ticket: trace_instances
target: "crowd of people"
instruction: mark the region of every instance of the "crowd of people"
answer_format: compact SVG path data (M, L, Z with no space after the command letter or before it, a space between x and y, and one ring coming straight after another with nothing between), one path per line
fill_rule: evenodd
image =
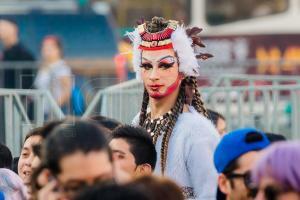
M92 200L96 199L109 200L133 199L140 200L181 200L186 199L209 200L217 199L236 200L256 199L261 200L300 200L300 141L288 141L281 135L263 132L254 128L242 128L230 131L226 131L226 119L220 114L205 107L198 90L197 79L200 73L198 59L205 60L212 56L198 51L204 46L199 36L201 29L195 27L187 29L177 21L156 17L150 21L140 21L137 27L128 35L133 45L133 64L137 78L143 82L144 88L143 100L140 111L129 125L101 116L79 119L71 117L61 120L49 122L43 126L35 128L27 134L19 157L13 159L9 149L3 144L0 149L0 199L37 200ZM55 38L49 37L44 42L48 49L58 42ZM67 70L62 70L61 74L67 74ZM59 50L56 55L62 55Z
M9 19L0 19L0 41L3 46L3 50L0 60L5 63L2 77L3 81L0 85L4 88L17 89L15 88L30 89L41 89L48 90L52 95L57 103L65 113L72 113L66 108L69 108L71 94L73 85L72 74L70 67L66 63L63 58L64 55L62 42L58 36L54 35L48 35L44 37L41 43L41 57L39 63L38 61L39 67L36 66L36 59L32 53L22 42L19 37L19 29L17 23ZM49 108L45 104L45 115L49 114ZM19 70L19 74L15 72Z
M198 184L200 188L215 185L204 192L212 195L201 197L188 197L183 187L176 178L179 174L160 175L155 172L157 161L157 151L151 137L144 128L131 125L123 125L115 120L97 116L85 120L73 118L50 122L42 127L36 128L27 134L19 157L14 160L9 149L1 143L0 150L0 199L16 199L20 200L35 199L49 200L56 199L68 199L83 200L102 199L113 200L124 199L157 200L164 199L168 200L199 199L232 199L241 200L245 199L286 200L299 200L300 174L299 170L300 150L300 142L285 141L285 138L272 134L268 134L253 128L243 128L226 133L217 145L212 157L214 168L197 168L205 173L217 172L217 175L208 182L202 182L202 176L191 174ZM177 160L179 166L183 161ZM205 163L210 160L200 160ZM175 154L181 153L175 150Z

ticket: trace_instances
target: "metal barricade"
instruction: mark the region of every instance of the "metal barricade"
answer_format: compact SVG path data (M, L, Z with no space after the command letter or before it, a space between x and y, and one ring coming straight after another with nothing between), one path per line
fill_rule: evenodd
M99 91L95 96L84 113L83 118L94 115L99 115L99 113L104 116L110 117L126 123L129 123L132 118L136 115L140 107L142 99L143 86L140 81L135 80L131 80Z
M204 88L200 91L205 97L206 106L225 115L228 130L230 130L242 127L255 127L263 130L267 132L271 132L283 134L290 138L300 138L300 128L298 124L300 119L300 84L293 85L260 86L248 86L226 87L212 87ZM281 91L289 91L289 95L280 95ZM258 92L262 94L259 96L254 96Z
M234 84L246 85L250 86L265 85L272 85L291 84L300 84L300 76L284 76L274 75L270 76L266 75L258 75L238 74L223 74L214 81L213 84L214 87L221 86L234 86Z
M241 127L250 126L259 128L265 131L284 134L291 138L300 138L300 125L298 125L300 118L300 81L298 77L290 76L280 76L274 77L264 76L224 75L211 87L206 87L200 88L201 93L207 108L215 109L226 117L227 125L229 130ZM31 128L44 125L45 120L45 114L43 109L45 104L51 107L50 119L61 119L65 116L49 92L40 90L0 89L0 101L2 108L2 119L4 126L5 138L1 138L12 150L14 155L18 154L25 135ZM142 83L136 80L132 80L127 82L112 86L99 91L92 100L84 113L83 119L93 115L101 115L113 118L125 123L130 123L139 111L141 106L144 87ZM229 83L237 79L250 82L244 86L233 86ZM270 81L270 85L256 85L251 83L261 79ZM32 116L29 115L28 106L30 102L33 105L34 111ZM282 91L288 91L288 94L282 95ZM282 85L281 82L288 82L288 85Z
M258 85L252 84L245 86L234 86L206 87L200 88L202 95L207 107L224 114L227 122L228 130L247 126L256 127L268 132L280 133L292 138L300 138L300 128L297 122L300 120L300 88L299 77L279 76L275 77L261 76L231 76L227 75L223 80L243 79L251 82L252 81L265 79L271 81L272 85ZM134 80L129 82L107 88L98 92L86 111L83 117L99 114L113 118L125 123L130 123L134 116L139 112L142 100L143 87L141 82ZM293 81L293 84L283 85L279 85L283 81ZM288 95L282 95L282 91L288 91ZM290 108L291 112L287 112L288 108Z
M49 114L49 120L56 119L61 119L65 117L63 113L57 104L54 99L48 91L38 90L32 90L10 89L0 89L0 93L1 105L3 112L3 121L0 123L4 125L4 127L2 130L2 139L5 143L11 150L14 155L19 155L21 146L23 142L26 133L31 129L35 127L41 126L44 124L45 118L44 106L47 105L52 110ZM29 114L30 110L29 107L31 103L33 113Z

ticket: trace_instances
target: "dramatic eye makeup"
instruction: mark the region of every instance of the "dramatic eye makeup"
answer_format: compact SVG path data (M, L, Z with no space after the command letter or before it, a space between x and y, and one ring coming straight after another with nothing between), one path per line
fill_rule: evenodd
M175 58L171 56L166 56L168 57L165 57L159 60L159 62L158 67L162 68L167 69L173 66L175 62Z
M173 67L173 66L175 62L175 58L172 56L166 56L162 58L157 61L159 69L160 68L167 69L171 67ZM141 67L147 70L148 70L152 68L153 68L153 66L149 60L145 58L141 58L145 61L141 64L140 68Z
M152 65L151 63L145 62L146 63L142 63L140 66L140 67L146 69L144 70L148 70L154 67Z
M175 58L172 56L168 56L164 57L157 61L159 62L170 63L174 63L175 62Z

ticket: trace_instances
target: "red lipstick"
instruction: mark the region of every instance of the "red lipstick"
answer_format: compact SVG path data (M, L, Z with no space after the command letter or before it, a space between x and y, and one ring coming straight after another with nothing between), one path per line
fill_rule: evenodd
M156 90L163 86L162 84L152 84L148 85L152 90Z

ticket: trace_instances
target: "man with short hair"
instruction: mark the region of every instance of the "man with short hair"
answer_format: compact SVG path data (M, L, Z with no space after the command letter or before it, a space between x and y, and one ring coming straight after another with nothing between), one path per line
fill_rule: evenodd
M113 179L114 173L114 169L111 152L105 135L108 130L103 128L92 122L82 120L70 121L66 120L64 123L57 126L46 139L42 147L42 162L49 172L48 175L48 179L49 183L39 192L39 199L49 199L49 195L63 198L72 199L78 190L101 181ZM59 187L59 190L54 189Z
M17 63L8 65L17 65L21 62L28 61L33 62L35 59L31 52L23 45L19 39L18 31L18 27L17 23L12 20L6 19L0 19L0 41L4 48L3 50L2 61L9 62L15 62ZM18 88L29 89L32 87L34 74L32 69L28 67L30 65L25 63L26 64L22 63L24 68L20 72L20 77L16 77L15 73L13 68L4 70L3 83L4 88ZM15 79L21 79L20 85L15 85ZM30 67L32 67L32 63L31 62Z
M259 151L267 147L270 143L266 135L262 132L255 129L249 128L239 129L231 132L224 136L218 145L215 151L214 156L214 163L217 170L219 174L218 180L218 184L219 188L217 196L217 200L223 199L230 200L232 199L237 200L246 200L253 199L254 194L255 190L251 186L250 171L255 163L259 156Z
M155 167L157 156L155 148L150 135L142 128L126 125L118 128L112 132L110 144L113 154L113 158L115 162L122 170L126 172L132 176L140 175L151 174Z
M123 125L118 121L112 118L107 117L99 115L95 115L93 116L92 116L88 119L90 120L102 126L103 126L111 131L112 131L119 126Z
M207 109L208 114L208 118L212 121L220 135L221 136L223 136L227 131L226 132L227 127L226 126L226 122L225 117L221 114L217 112L210 109Z
M11 152L7 146L1 143L0 144L0 168L3 168L12 169L12 162L13 160Z
M0 18L0 42L3 48L2 49L0 60L1 60L0 81L0 88L8 88L13 89L17 88L26 89L31 89L32 87L36 69L35 62L34 64L35 59L32 53L24 46L19 37L19 31L17 23L12 19L8 19ZM31 100L27 98L25 102L25 98L21 98L22 102L28 106L28 115L31 120L33 120L33 109ZM4 111L4 103L2 99L0 99L0 126L3 127L4 126L3 122L5 118ZM5 135L0 131L0 140L4 141Z

